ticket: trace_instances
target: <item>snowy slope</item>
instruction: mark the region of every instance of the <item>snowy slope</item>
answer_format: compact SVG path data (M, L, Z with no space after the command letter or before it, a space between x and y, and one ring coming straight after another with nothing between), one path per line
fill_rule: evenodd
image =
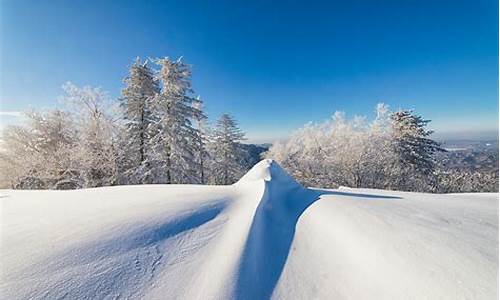
M473 194L439 195L356 189L323 190L302 188L273 161L265 160L258 164L237 183L232 186L157 185L111 187L73 191L1 191L1 299L317 299L496 299L498 294L498 194Z

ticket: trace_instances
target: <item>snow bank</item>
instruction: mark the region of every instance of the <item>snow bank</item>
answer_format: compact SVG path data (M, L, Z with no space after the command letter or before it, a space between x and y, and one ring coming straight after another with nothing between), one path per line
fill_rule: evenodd
M471 194L439 195L356 189L324 190L303 188L273 160L263 160L232 186L156 185L111 187L73 191L2 191L1 280L1 299L263 299L465 299L496 299L498 292L498 194Z

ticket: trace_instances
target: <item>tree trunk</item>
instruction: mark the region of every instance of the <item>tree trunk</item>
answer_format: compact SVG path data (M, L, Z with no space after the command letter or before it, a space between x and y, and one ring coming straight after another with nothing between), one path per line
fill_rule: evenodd
M144 154L144 138L145 140L144 131L144 110L142 110L141 115L140 135L140 146L139 150L140 154L140 164L141 166L145 159Z
M201 184L204 184L205 183L204 172L204 168L203 153L201 155L200 162L200 166L201 170L200 168L201 180Z
M167 182L168 184L172 183L171 166L171 160L170 155L171 157L170 148L171 147L167 147L166 160L166 166L167 166L166 170Z

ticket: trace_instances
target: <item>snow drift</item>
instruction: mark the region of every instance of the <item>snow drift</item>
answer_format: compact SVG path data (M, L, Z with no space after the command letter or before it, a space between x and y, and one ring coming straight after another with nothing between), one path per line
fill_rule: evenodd
M68 191L2 191L1 295L3 299L322 299L417 299L428 298L451 299L497 299L498 259L498 194L470 194L440 195L357 189L323 190L303 188L272 160L263 160L232 186L160 185L127 186Z

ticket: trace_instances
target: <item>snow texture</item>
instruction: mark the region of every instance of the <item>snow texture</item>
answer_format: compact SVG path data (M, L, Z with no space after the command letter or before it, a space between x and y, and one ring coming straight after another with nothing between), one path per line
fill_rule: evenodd
M381 299L497 299L498 292L498 194L449 194L445 195L342 188L335 190L308 189L301 186L271 159L259 163L233 186L172 185L150 185L97 188L74 191L37 191L3 190L0 198L2 207L1 234L1 299Z

